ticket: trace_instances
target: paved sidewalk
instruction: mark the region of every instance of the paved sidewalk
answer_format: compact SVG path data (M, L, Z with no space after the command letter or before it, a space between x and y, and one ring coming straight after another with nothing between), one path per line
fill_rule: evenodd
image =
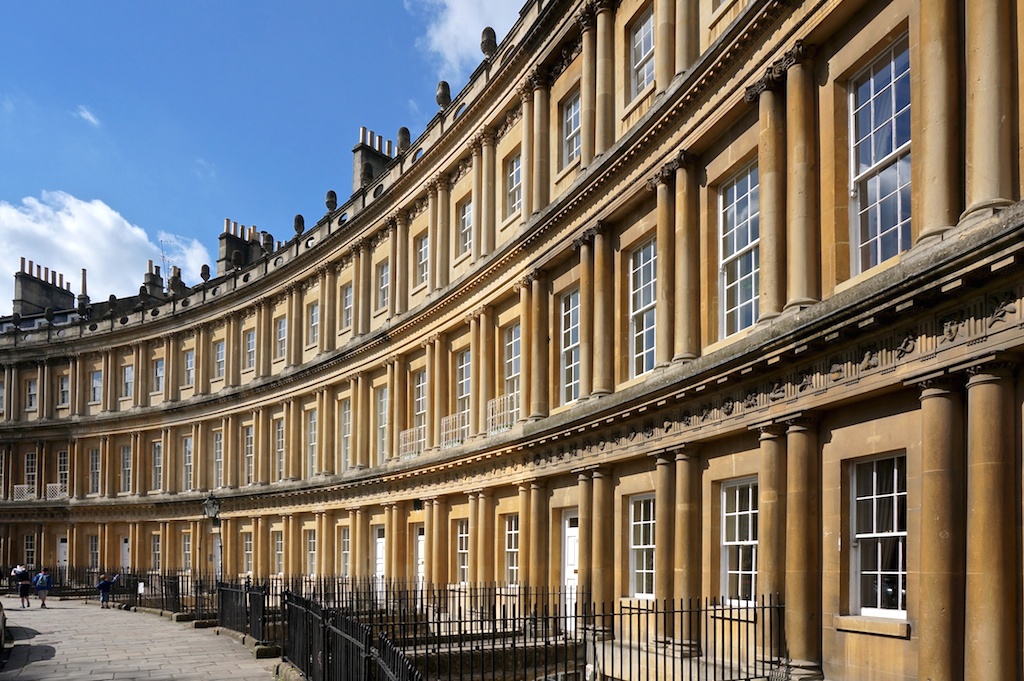
M250 650L230 637L216 635L213 629L198 629L152 614L136 613L115 609L103 610L94 602L48 600L47 609L41 609L35 596L29 609L19 609L17 597L5 597L3 601L9 630L16 642L0 672L0 681L131 681L271 681L279 659L254 659Z

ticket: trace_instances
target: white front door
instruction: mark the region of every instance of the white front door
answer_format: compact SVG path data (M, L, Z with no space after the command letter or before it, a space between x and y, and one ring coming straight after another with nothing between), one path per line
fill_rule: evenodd
M572 631L575 627L575 620L577 596L579 560L579 518L577 509L572 509L564 512L563 519L563 581L565 594L563 612L566 617L566 631Z
M68 541L67 537L61 537L58 541L57 548L56 563L56 567L58 570L67 568L68 564Z
M130 537L121 537L121 549L120 553L121 565L121 570L128 570L131 565Z
M416 527L415 557L416 565L416 582L417 588L422 588L425 580L425 526L421 524Z
M375 574L379 579L383 579L385 575L385 531L383 527L377 527L375 530L375 549L374 553L375 559Z

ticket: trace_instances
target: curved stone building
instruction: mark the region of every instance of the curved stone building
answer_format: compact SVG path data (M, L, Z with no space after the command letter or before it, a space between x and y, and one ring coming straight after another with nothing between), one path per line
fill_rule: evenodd
M587 588L598 603L722 594L739 602L775 592L785 597L788 653L805 674L834 679L1015 679L1022 670L1022 444L1024 319L1020 6L1008 0L595 0L530 0L506 38L487 52L463 91L447 98L426 130L393 146L366 132L356 147L352 196L276 237L227 222L214 276L193 285L151 271L138 297L94 302L31 263L17 275L16 315L1 320L0 562L208 570L221 561L226 575L343 574L448 583L494 582ZM221 503L221 541L214 537L201 507L211 491Z

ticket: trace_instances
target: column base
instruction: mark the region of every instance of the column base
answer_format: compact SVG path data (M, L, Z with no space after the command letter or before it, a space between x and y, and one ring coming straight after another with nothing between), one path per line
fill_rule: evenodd
M786 303L782 314L783 316L797 312L798 312L821 301L808 297L803 297L801 298L796 298Z
M999 198L995 198L977 202L968 207L960 217L958 223L958 227L966 227L973 226L992 218L1003 209L1013 204L1011 200Z
M803 660L790 660L782 662L788 673L787 678L793 681L821 681L824 679L823 672L819 663Z
M698 355L694 353L686 352L684 353L680 353L672 357L672 363L686 363L691 362L697 359Z

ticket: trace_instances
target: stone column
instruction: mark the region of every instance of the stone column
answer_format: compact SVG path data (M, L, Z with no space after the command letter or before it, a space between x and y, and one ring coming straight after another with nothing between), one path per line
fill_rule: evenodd
M598 612L611 612L614 595L613 533L607 529L615 527L613 511L614 504L613 473L610 469L598 468L593 471L593 493L594 519L592 568L593 600Z
M530 405L530 420L537 419L548 416L548 388L549 382L548 359L549 344L547 279L543 271L537 269L532 276L532 305L533 319L531 325L532 334L530 380L531 384Z
M480 582L479 571L482 556L480 550L478 498L477 491L470 491L468 495L468 516L467 520L468 528L468 564L467 579L470 584L476 584Z
M521 327L520 339L521 343L521 371L519 405L520 403L520 420L528 419L531 403L533 363L533 313L531 303L531 296L532 290L530 274L518 284L520 321Z
M450 199L450 189L449 178L446 174L442 174L438 183L438 197L437 201L438 217L436 260L437 280L438 288L445 288L449 282L449 270L450 248L449 238L451 231L450 214L451 210Z
M675 72L680 73L689 69L699 56L699 39L700 23L699 10L700 0L675 0L676 21L675 26Z
M614 335L605 331L614 328L614 306L613 302L614 280L612 256L612 240L614 235L610 226L600 222L596 225L594 249L594 322L593 395L610 394L614 389Z
M447 413L449 409L447 386L450 380L448 372L448 348L447 337L443 334L439 334L434 341L434 364L435 374L432 378L433 384L433 405L435 410L432 416L431 425L434 431L433 441L435 446L440 446L441 440L441 420Z
M478 353L480 357L479 368L480 366L478 386L479 394L478 406L480 429L481 434L487 434L488 430L487 410L489 401L494 397L495 363L494 330L494 312L492 307L485 305L480 314Z
M757 595L766 599L785 595L787 518L786 509L787 472L786 450L783 427L773 425L760 427L760 469L758 477L758 536Z
M394 315L402 315L407 311L408 307L410 269L409 260L409 245L408 220L407 213L403 210L398 210L395 219L395 236L397 240L397 250L394 277L395 284L394 297Z
M977 215L982 217L1010 203L1014 195L1012 183L1011 124L1014 89L1011 82L1012 65L1007 56L1013 52L1011 32L1011 2L1007 0L972 0L965 3L966 85L966 172L967 208L961 220ZM949 148L949 140L945 140L940 148ZM948 59L957 59L955 52ZM949 8L951 15L957 9Z
M470 328L469 334L470 338L470 374L469 415L468 432L470 437L480 434L481 410L474 406L474 400L480 400L480 376L482 369L481 347L479 337L480 318L478 314L472 313L468 320ZM482 421L486 425L486 416Z
M675 486L673 464L673 457L667 452L661 452L656 455L655 475L655 599L661 601L673 600L674 566L674 528ZM662 626L667 623L663 617L659 625L659 636L670 637L673 633L670 627Z
M654 45L655 75L655 81L657 92L664 92L668 87L676 70L675 47L674 43L676 30L675 25L675 0L656 0L653 16L656 23Z
M396 305L398 296L397 290L398 268L398 248L399 232L395 220L389 220L388 227L388 245L389 249L388 262L388 278L387 287L388 291L387 308L387 318L390 319L395 316Z
M361 433L359 440L359 447L357 451L357 468L366 468L370 466L370 457L371 443L373 439L371 427L372 397L370 376L365 372L361 372L358 377L358 388L359 418L358 427Z
M521 106L521 127L522 137L520 153L521 159L520 169L522 194L521 199L522 223L529 222L534 207L533 192L533 165L534 161L533 146L533 127L534 123L533 104L533 90L531 85L528 81L520 88Z
M530 492L530 508L531 530L529 535L530 549L530 586L544 589L548 586L548 557L550 552L548 546L549 517L548 498L548 491L544 482L535 480L531 483Z
M549 141L550 131L550 111L549 94L550 80L546 67L537 67L531 77L533 89L535 123L533 127L534 137L533 153L534 157L534 170L532 174L533 200L534 211L540 211L548 205L550 190L550 145Z
M1007 366L985 366L974 371L967 384L967 545L964 679L1018 679L1019 608L1017 557L1019 538L1016 532L1015 461L1014 428L1014 384L1011 369Z
M593 488L590 471L580 471L577 476L579 523L578 547L579 555L578 590L582 600L581 607L582 612L588 612L591 602L593 575L592 565L593 555L594 521Z
M674 567L675 571L674 592L682 607L692 607L701 596L701 459L695 447L687 446L677 453L675 459L675 486ZM688 623L684 619L678 635L684 640L689 640L697 633L689 631Z
M428 219L428 244L431 251L432 259L429 264L428 271L429 282L428 287L431 293L439 288L438 257L437 253L439 241L438 228L438 201L437 196L438 182L436 178L428 182L427 187L428 205L427 209Z
M577 19L581 30L582 52L582 70L580 82L581 143L580 152L580 163L583 168L587 167L593 159L595 151L596 91L596 17L592 6L587 4L578 12Z
M760 237L759 244L760 278L759 321L767 321L778 316L782 309L786 292L786 218L785 209L786 187L786 137L784 103L774 71L770 69L757 83L747 88L744 99L748 102L758 101L759 120L758 165L760 193L759 213L760 217Z
M919 590L923 597L917 602L918 618L918 677L934 681L952 681L963 678L963 630L965 523L965 467L963 401L958 391L947 383L929 382L921 386L922 473L920 571Z
M480 255L485 257L493 253L495 242L495 224L498 211L496 204L496 179L495 136L493 131L486 129L480 135L482 147L483 176L482 181L480 237Z
M615 94L614 15L615 0L598 0L595 4L597 12L596 23L597 30L596 43L596 110L595 133L595 154L602 154L615 142Z
M819 222L817 218L817 131L813 64L814 48L798 41L795 47L787 52L780 63L786 82L786 145L788 152L786 163L787 183L786 220L788 224L786 276L787 296L786 309L801 309L818 301L820 274Z
M370 333L371 325L371 312L375 291L373 281L374 274L372 258L373 246L372 241L368 239L363 242L363 247L360 251L360 262L361 266L360 275L360 284L355 301L360 315L360 334Z
M422 344L425 351L427 388L425 390L426 412L425 419L424 448L429 451L438 444L437 433L440 417L438 409L434 401L434 396L439 380L436 367L434 341L430 339Z
M671 183L674 179L677 159L663 167L649 183L648 188L656 191L656 295L655 308L656 328L655 351L655 367L666 367L671 362L674 352L674 320L676 307L675 300L675 252L674 235L675 229L673 193Z
M580 306L579 313L580 335L580 357L579 400L588 399L593 389L594 310L594 289L593 230L588 230L573 243L579 253L580 271Z
M469 142L471 153L472 178L471 201L471 260L474 264L480 259L482 235L481 231L483 195L483 177L482 142L479 136L474 136Z
M520 528L519 542L520 550L520 584L527 586L532 586L531 557L531 545L530 537L533 527L533 523L530 508L530 493L531 487L529 481L518 484L518 508Z
M679 163L675 172L675 280L678 296L674 319L675 329L674 338L675 344L673 361L690 361L700 355L700 231L698 207L698 190L696 160L689 152L681 151L678 156Z
M400 442L400 433L409 427L407 414L408 400L408 365L407 358L401 354L395 358L394 375L394 391L392 400L394 404L394 419L391 425L391 433L393 445L392 454L395 458L399 456Z
M495 579L495 548L494 544L496 539L494 511L490 490L481 490L478 494L477 508L478 516L477 528L479 533L478 544L479 567L477 576L478 582L485 584L493 583Z
M789 655L798 676L821 678L821 581L820 562L821 512L819 463L820 457L814 422L806 417L790 421L787 433L786 491L785 592L785 629Z
M447 501L440 497L434 500L434 523L433 552L435 584L442 585L447 584L449 579L448 526L448 508Z

